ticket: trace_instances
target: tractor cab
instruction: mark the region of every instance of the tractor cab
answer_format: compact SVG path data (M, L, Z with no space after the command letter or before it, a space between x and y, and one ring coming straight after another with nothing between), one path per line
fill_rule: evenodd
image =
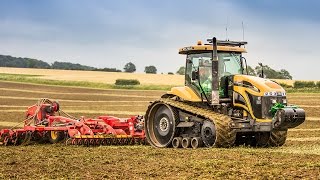
M206 97L205 100L210 100L211 98L212 86L213 78L212 69L216 67L212 67L213 48L212 44L204 44L200 41L196 44L198 45L181 48L178 53L187 55L186 60L185 85L193 90L197 95L202 97ZM219 89L219 96L223 98L227 97L228 92L226 87L228 79L233 75L244 74L244 70L246 69L246 65L245 58L241 55L247 51L241 46L247 44L246 42L224 41L217 41L217 51L218 67L215 69L218 69Z

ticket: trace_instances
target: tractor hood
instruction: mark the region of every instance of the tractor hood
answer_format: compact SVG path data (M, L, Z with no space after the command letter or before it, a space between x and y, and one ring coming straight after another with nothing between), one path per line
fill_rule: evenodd
M251 91L253 95L254 94L261 96L269 96L285 95L285 90L277 83L271 80L253 76L245 75L234 75L233 82L234 86L239 86L248 87L248 91Z

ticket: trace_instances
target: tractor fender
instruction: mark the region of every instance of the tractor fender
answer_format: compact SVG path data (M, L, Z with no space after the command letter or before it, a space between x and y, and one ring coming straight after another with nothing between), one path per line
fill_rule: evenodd
M171 90L167 92L167 93L162 96L162 98L173 96L175 96L179 97L184 100L194 102L201 102L201 98L189 87L187 86L183 86L185 87L175 87L171 88Z

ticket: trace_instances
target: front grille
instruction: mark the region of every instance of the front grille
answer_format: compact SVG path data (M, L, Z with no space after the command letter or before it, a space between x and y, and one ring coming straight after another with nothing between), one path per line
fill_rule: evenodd
M287 98L284 96L263 96L262 99L262 118L272 118L272 115L270 111L272 106L276 103L280 103L286 105L288 104L286 102L285 104L283 100ZM274 100L277 102L272 102L272 100Z
M282 104L287 105L287 103L283 103L283 101L283 100L287 98L284 96L262 96L264 97L256 96L252 95L248 93L248 98L249 96L250 101L254 116L257 118L262 119L268 118L272 118L272 115L270 111L272 106L276 103L282 103ZM273 98L276 101L272 102Z

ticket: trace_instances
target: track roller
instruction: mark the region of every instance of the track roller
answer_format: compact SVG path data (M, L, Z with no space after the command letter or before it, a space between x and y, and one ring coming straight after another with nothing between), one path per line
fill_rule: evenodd
M183 148L189 148L191 143L191 138L187 137L186 137L182 139L182 143L181 144Z
M180 148L182 145L182 137L176 137L172 140L172 144L173 148Z
M201 138L199 137L193 137L191 140L191 147L194 149L201 147L203 144L203 142Z

